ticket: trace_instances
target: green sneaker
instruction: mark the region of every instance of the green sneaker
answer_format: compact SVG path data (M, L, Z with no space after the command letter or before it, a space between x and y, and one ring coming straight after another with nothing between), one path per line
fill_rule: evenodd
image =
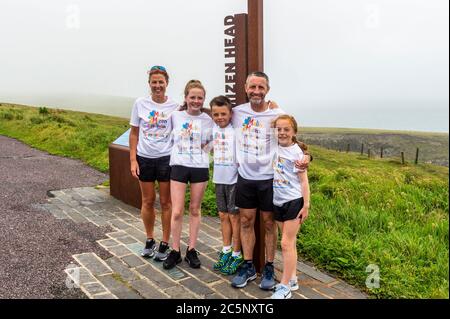
M214 270L219 271L225 266L227 265L228 261L232 255L232 254L231 250L229 253L223 253L222 250L219 254L219 258L217 262L213 265Z
M232 275L236 273L239 267L244 261L242 254L239 256L234 257L232 256L230 257L227 264L220 270L221 273L225 275Z

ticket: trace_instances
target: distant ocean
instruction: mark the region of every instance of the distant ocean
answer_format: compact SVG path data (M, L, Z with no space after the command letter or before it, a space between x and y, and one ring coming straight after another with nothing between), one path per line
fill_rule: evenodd
M411 103L409 109L402 106L398 108L388 107L386 102L380 103L382 105L373 105L378 102L371 102L364 105L337 105L300 105L282 105L285 111L295 116L300 126L313 127L371 128L376 129L420 131L449 133L449 110L434 106L429 104L425 106ZM24 96L0 94L0 103L13 103L34 106L41 106L109 115L125 118L129 118L135 98L100 95L82 95L68 94L53 96L40 96L36 95Z

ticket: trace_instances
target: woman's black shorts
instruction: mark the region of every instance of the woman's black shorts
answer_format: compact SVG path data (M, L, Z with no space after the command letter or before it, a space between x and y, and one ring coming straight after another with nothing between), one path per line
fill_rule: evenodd
M170 178L171 168L169 164L170 160L170 156L166 156L158 158L154 158L154 159L142 157L137 154L137 160L139 167L140 174L139 175L139 180L143 182L156 182L154 181L163 182L169 182Z

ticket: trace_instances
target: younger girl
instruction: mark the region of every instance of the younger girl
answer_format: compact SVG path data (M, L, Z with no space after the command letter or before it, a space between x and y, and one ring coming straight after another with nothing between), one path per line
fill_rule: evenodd
M204 149L204 145L208 144L212 138L213 120L202 111L206 92L200 81L192 80L187 83L185 90L185 104L181 111L172 112L173 139L174 143L170 159L171 173L171 180L170 184L171 190L172 209L171 230L173 242L171 252L163 264L164 269L171 269L181 262L180 242L187 184L190 183L189 231L189 245L186 252L185 259L192 268L199 268L201 264L195 248L199 230L201 217L201 204L209 178L209 154Z
M274 125L278 138L278 149L274 158L274 179L273 183L274 191L274 217L282 233L281 243L283 260L283 271L282 278L279 284L275 287L275 291L271 297L273 299L286 299L291 298L291 290L297 290L298 286L296 274L297 255L296 244L297 235L301 224L305 221L308 216L310 201L310 195L309 184L306 170L300 171L295 167L295 161L299 159L303 159L304 154L297 141L296 137L298 125L295 119L289 115L281 115L274 121Z

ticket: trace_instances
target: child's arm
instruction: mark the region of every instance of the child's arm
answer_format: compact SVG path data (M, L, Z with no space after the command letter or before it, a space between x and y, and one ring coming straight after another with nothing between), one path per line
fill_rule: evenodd
M296 168L300 170L304 170L308 169L309 165L312 160L312 156L308 149L308 145L307 145L304 143L299 141L298 144L302 150L304 154L303 159L301 160L296 161L295 164Z
M212 153L213 155L214 146L214 142L212 128L209 129L208 128L204 137L202 137L202 139L204 138L204 140L202 140L201 149L206 153Z
M208 141L210 142L206 142L206 143L201 145L202 150L206 153L209 153L214 154L214 145L213 141Z
M300 172L298 174L301 184L301 188L304 201L304 204L297 217L297 218L301 219L300 220L301 225L307 218L309 214L310 200L310 191L308 178L307 174L307 170Z

